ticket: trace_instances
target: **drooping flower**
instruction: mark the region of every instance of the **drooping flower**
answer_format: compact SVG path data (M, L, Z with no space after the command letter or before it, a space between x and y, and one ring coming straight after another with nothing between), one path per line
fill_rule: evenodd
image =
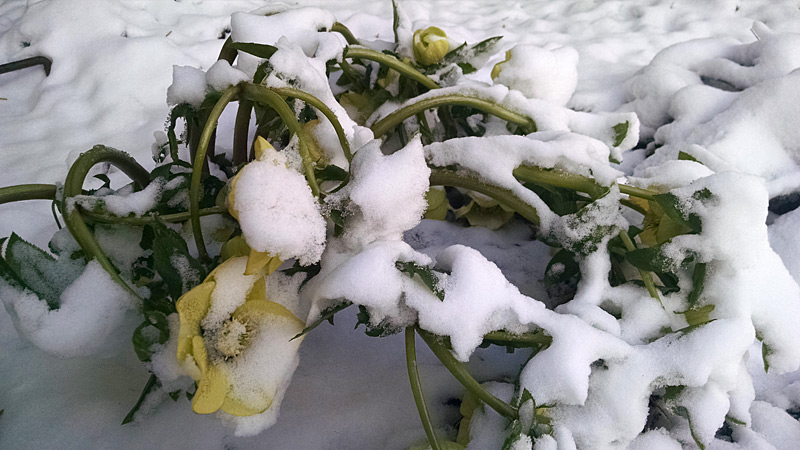
M439 63L449 51L449 42L444 31L437 27L432 26L422 30L415 30L413 37L413 51L415 60L419 63L426 66Z
M234 416L249 416L261 413L273 406L273 400L282 395L297 364L297 352L301 339L292 340L306 325L283 305L266 299L266 276L275 268L265 264L261 272L251 275L244 275L248 257L231 257L215 269L204 282L182 296L176 304L180 319L177 354L177 359L197 382L198 386L192 402L192 408L198 414L208 414L221 410Z

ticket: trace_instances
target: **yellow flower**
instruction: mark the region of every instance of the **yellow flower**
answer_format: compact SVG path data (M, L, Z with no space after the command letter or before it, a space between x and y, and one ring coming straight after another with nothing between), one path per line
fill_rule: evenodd
M413 39L413 51L415 60L420 64L425 65L431 65L440 62L449 51L449 44L445 32L437 27L432 26L422 30L418 30L414 32Z
M274 342L274 352L284 352L276 358L280 361L293 361L301 338L288 343L291 338L302 331L305 324L283 305L267 300L265 276L275 269L268 267L256 275L243 275L247 257L231 257L214 270L204 282L182 296L176 305L180 320L177 354L178 361L186 367L199 385L191 404L195 413L208 414L220 410L236 416L248 416L261 413L268 409L295 367L290 364L271 368L269 375L250 377L253 367L259 368L259 358L276 359L274 354L263 355L264 349L271 350L269 343L264 342L265 338L278 339L283 342ZM236 380L243 382L238 386Z
M225 243L222 250L222 259L225 260L232 256L248 256L248 263L244 275L252 275L261 272L264 267L268 268L269 273L275 270L281 263L280 259L265 252L260 252L249 248L243 236L237 236ZM228 210L230 215L236 219L239 219L235 204L235 198L236 184L242 171L232 178L228 196ZM274 147L262 137L259 136L254 143L254 152L257 160L261 160L267 150L274 150Z

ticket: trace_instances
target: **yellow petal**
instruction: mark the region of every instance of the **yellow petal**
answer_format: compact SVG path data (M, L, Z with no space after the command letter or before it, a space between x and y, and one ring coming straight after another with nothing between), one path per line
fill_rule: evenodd
M272 398L267 399L266 404L263 408L255 408L244 405L243 403L229 395L225 399L221 407L222 410L227 413L232 415L244 417L261 413L267 410L272 405Z
M211 295L216 285L214 281L208 281L197 286L179 298L176 305L180 320L180 326L178 340L177 358L179 362L183 362L188 354L192 352L192 338L200 335L200 322L206 315L210 306L211 299Z
M305 323L298 318L284 306L278 303L266 300L253 300L245 303L237 308L232 315L233 318L243 323L246 323L266 318L270 316L276 316L288 318L293 320L298 328L297 330L298 334L305 327Z
M194 336L192 339L192 354L196 363L202 374L204 374L208 369L208 362L207 353L202 336Z
M266 252L259 252L251 249L249 256L246 269L245 270L244 275L250 275L259 274L268 275L275 271L283 262L277 257L275 257Z
M429 65L437 63L442 60L449 50L449 44L444 31L437 27L432 26L422 30L416 30L413 36L413 52L416 61L423 65Z
M230 388L227 378L221 368L215 365L211 365L205 373L203 377L198 383L198 387L192 402L192 408L195 413L202 414L210 414L220 409Z
M227 198L228 202L228 208L229 214L237 220L238 220L238 213L235 206L235 195L236 185L241 174L245 167L244 167L231 179L230 186L228 196Z
M258 301L266 301L266 286L265 277L258 277L258 278L246 296L245 302Z
M511 58L511 52L509 49L506 53L504 61L497 63L493 68L490 75L492 79L493 80L494 80L499 76L501 71L503 70L502 64L510 60Z
M239 235L230 239L223 244L220 255L222 262L233 257L242 256L248 256L251 250L243 236Z
M270 149L274 150L274 148L267 140L260 136L258 136L254 143L254 152L256 160L260 160L264 154L266 150Z

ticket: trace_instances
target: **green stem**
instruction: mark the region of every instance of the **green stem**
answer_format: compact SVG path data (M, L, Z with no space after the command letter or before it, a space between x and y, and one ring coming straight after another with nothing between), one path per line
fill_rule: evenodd
M46 75L49 76L51 70L52 62L50 58L43 56L37 56L0 65L0 74L8 73L37 65L42 65Z
M530 118L510 110L489 100L457 94L448 94L428 98L409 104L393 112L371 126L374 136L379 137L384 135L406 119L426 110L445 105L458 105L471 107L491 114L503 120L517 124L525 128L526 133L536 131L536 123Z
M57 186L48 184L24 184L22 185L17 185L0 188L0 204L26 200L33 200L37 199L54 200L57 190Z
M532 332L519 334L515 334L505 331L494 331L484 335L484 340L502 343L506 343L520 345L549 345L552 341L552 337L539 332Z
M651 297L657 300L661 303L661 300L657 289L654 283L651 272L636 268L638 271L647 290ZM624 245L628 251L633 251L637 249L636 245L626 231L621 231L619 235Z
M536 209L525 202L508 189L486 184L472 176L460 174L449 169L431 168L430 183L431 186L450 186L459 187L475 191L491 197L519 214L535 225L539 225L539 217Z
M422 389L422 385L419 374L416 354L415 335L414 327L407 327L405 330L405 339L406 359L410 383L412 391L419 415L428 440L431 446L431 450L442 450L435 434L434 428L424 397Z
M134 296L139 297L137 293L122 279L82 218L80 209L76 206L71 208L67 208L67 200L81 194L83 183L90 169L96 164L108 162L120 169L142 188L146 187L149 182L149 173L137 163L134 159L124 152L108 147L97 145L87 152L81 154L69 170L64 185L64 203L61 210L65 212L64 219L65 223L73 237L84 251L88 259L96 259L114 281Z
M255 102L263 103L272 108L276 111L288 128L290 132L297 135L299 146L299 152L303 161L303 165L307 181L312 193L316 197L321 192L314 173L314 163L311 159L307 148L307 144L309 137L306 132L300 124L291 109L280 95L267 87L250 83L244 83L242 86L242 95Z
M216 128L218 120L224 109L239 93L241 89L239 86L232 86L225 91L210 112L200 137L192 169L190 188L190 201L191 223L195 241L200 259L207 260L208 256L201 230L199 211L200 189L203 164L206 158L206 152L212 135Z
M440 343L435 335L423 330L416 328L419 334L437 357L442 363L451 373L470 393L504 417L510 420L516 420L519 416L518 409L499 399L483 388L479 382L472 377L461 362L455 359L450 350Z
M351 150L342 126L334 112L323 102L316 97L310 94L300 90L292 88L271 88L282 97L294 97L307 103L317 109L327 118L334 128L343 152L348 162L352 161L352 155Z
M341 34L345 39L348 45L361 45L357 39L349 29L343 24L339 22L334 22L330 30L332 32L337 32Z
M418 82L429 89L438 89L440 86L434 81L420 72L412 66L392 56L364 47L347 47L344 51L343 58L356 58L370 60L383 64L405 76Z
M248 161L248 141L250 117L253 104L247 100L241 99L239 104L235 121L233 139L233 155L232 162L235 167Z
M160 221L168 223L177 223L184 222L191 219L191 212L184 212L160 215L155 214L139 217L119 217L87 211L82 211L83 214L87 220L93 223L114 224L122 224L138 226L142 226L156 221ZM213 207L199 210L199 216L203 216L219 214L223 214L227 212L225 207Z
M619 189L621 193L631 196L649 200L654 200L656 195L658 195L658 192L653 191L646 189L623 184L618 184Z
M608 189L596 183L590 178L575 174L554 169L543 169L538 167L522 165L513 170L513 175L519 180L536 184L545 184L557 187L566 188L577 191L586 193L595 198L599 197Z
M237 49L233 47L232 37L228 36L223 45L218 56L218 60L226 60L229 64L233 64L238 54Z

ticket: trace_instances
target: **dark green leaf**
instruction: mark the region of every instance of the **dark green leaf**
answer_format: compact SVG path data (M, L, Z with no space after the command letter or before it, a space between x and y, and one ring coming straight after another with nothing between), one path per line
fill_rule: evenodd
M340 237L344 230L344 222L343 213L339 210L334 209L330 212L329 216L334 224L334 237Z
M440 288L438 279L434 273L429 267L416 264L412 262L401 262L399 261L395 264L397 269L405 273L411 277L418 276L425 285L429 289L443 302L445 297L445 292Z
M180 394L181 391L179 390L175 390L177 391L169 392L168 394L173 401L176 402L178 401Z
M614 133L615 133L613 146L617 147L621 145L627 135L630 123L627 121L618 124L613 127Z
M361 324L365 325L365 334L371 337L384 337L399 333L403 328L394 326L385 321L385 320L376 325L371 324L370 316L367 310L363 305L359 305L359 311L357 315L356 329Z
M9 237L5 253L5 268L13 273L22 286L34 292L38 297L46 302L51 309L58 308L60 297L64 290L68 286L82 273L84 266L83 262L62 258L57 260L46 252L20 238L17 234L13 234Z
M698 160L686 152L680 151L678 156L678 160L685 160L690 161L699 162Z
M692 289L687 298L689 305L692 306L696 304L702 294L704 287L704 283L706 275L707 265L706 263L697 263L695 266L692 277Z
M252 55L256 56L260 58L270 58L277 50L277 48L271 45L255 43L232 42L231 46L236 49Z
M155 374L151 374L137 401L133 407L123 420L121 424L124 425L133 421L136 414L148 396L156 391L162 386Z
M156 311L151 311L146 314L146 320L135 329L132 338L134 349L141 362L149 362L155 351L154 346L163 344L168 340L170 332L166 314Z
M574 254L564 249L560 249L550 260L545 270L544 281L545 285L551 286L561 283L569 282L572 278L576 276L580 277L580 269Z
M457 63L457 65L461 68L464 75L476 72L477 70L473 65L467 62L463 62L461 63Z
M305 335L326 321L333 324L333 319L335 314L343 310L352 305L352 303L348 301L343 301L343 302L333 306L327 308L322 311L320 317L305 328L298 334L290 340L293 340Z
M660 245L656 247L648 247L634 250L627 253L626 257L629 263L639 269L651 272L662 273L668 273L672 272L678 267L685 267L694 260L694 255L690 254L683 261L675 261L665 256Z
M346 181L349 177L349 172L335 165L330 164L321 169L315 167L315 175L318 181Z
M197 260L190 255L186 242L179 234L157 220L146 226L153 229L153 262L155 270L161 277L167 285L169 294L176 301L181 295L199 283L205 275L203 268Z
M397 0L392 0L393 20L392 25L393 33L395 44L399 44L398 29L400 24L400 20L398 8Z

